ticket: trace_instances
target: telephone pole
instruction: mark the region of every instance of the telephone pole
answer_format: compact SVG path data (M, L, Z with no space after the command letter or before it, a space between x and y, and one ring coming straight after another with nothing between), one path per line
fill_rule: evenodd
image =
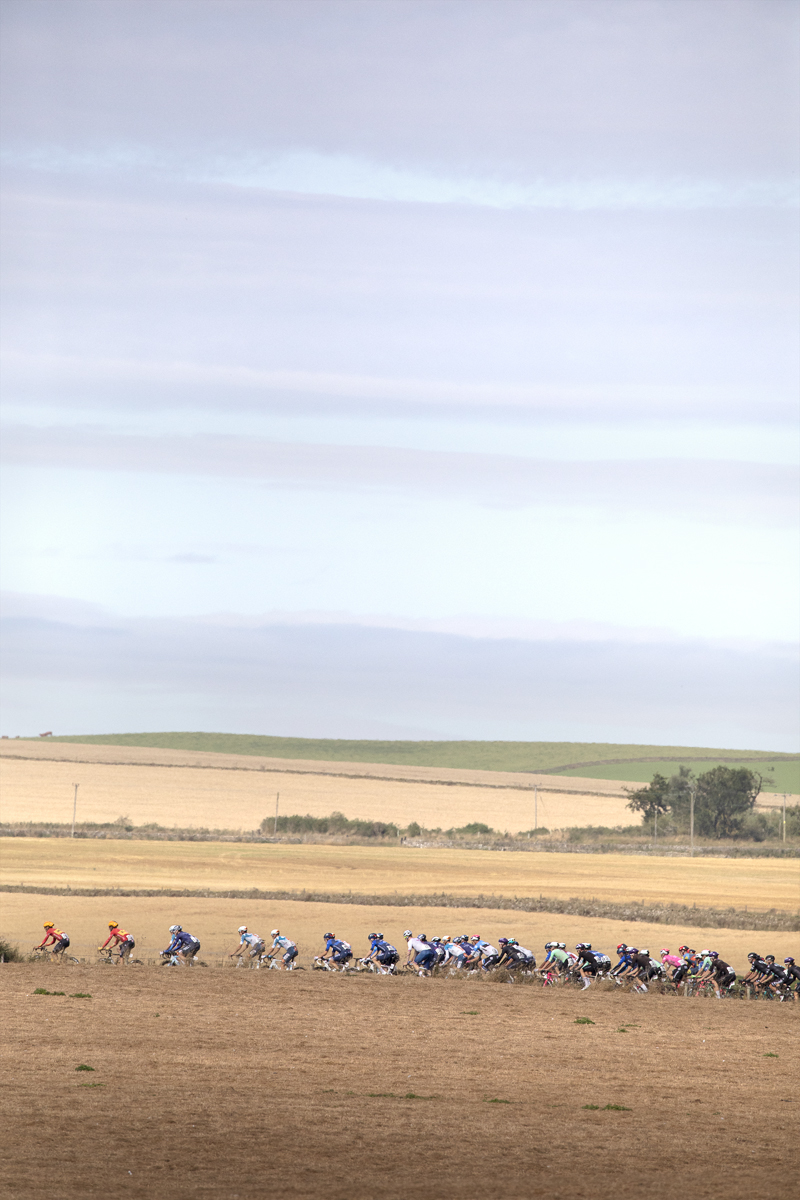
M73 813L72 822L71 837L74 838L76 818L77 796L79 784L73 784L74 790Z

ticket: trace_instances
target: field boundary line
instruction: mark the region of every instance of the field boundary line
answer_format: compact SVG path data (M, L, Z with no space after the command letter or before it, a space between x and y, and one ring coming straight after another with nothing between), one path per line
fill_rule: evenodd
M37 884L0 884L0 893L33 894L85 898L101 897L269 900L375 907L430 907L488 909L544 913L657 924L762 931L800 932L800 914L777 910L762 912L737 909L715 909L673 904L643 904L635 901L617 902L572 898L565 900L542 897L508 897L482 894L467 896L444 893L371 894L249 889L212 890L208 889L78 888Z
M333 770L317 770L281 767L241 766L190 763L128 762L113 760L100 762L72 758L40 757L33 755L0 753L0 759L19 760L40 763L60 762L75 765L79 763L91 766L114 766L187 770L236 771L293 775L327 776L346 779L371 780L394 782L416 785L460 787L531 792L536 788L542 793L560 793L585 796L624 798L628 793L622 790L611 790L597 791L588 789L536 784L500 783L435 779L421 779L363 772L349 772ZM543 774L546 772L531 772L531 774Z

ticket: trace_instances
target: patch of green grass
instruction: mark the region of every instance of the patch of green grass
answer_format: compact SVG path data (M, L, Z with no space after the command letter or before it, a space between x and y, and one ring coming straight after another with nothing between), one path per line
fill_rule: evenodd
M85 993L73 993L75 994L70 994L70 998L92 998L91 994Z
M513 1103L508 1099L492 1098L490 1099L486 1099L484 1102L495 1104L509 1104Z
M767 1057L777 1058L780 1056L776 1053L770 1052L767 1052L762 1056Z
M577 1017L574 1023L582 1025L593 1025L596 1023L588 1017Z
M461 1014L462 1015L479 1015L477 1010L463 1010Z
M510 771L540 771L580 775L589 778L616 778L648 783L655 771L671 775L681 763L697 764L695 770L706 770L720 763L740 762L775 776L777 791L800 791L797 755L712 748L599 743L480 741L403 741L314 739L192 732L162 732L154 733L65 736L48 739L55 742L146 747L191 751L203 751L322 761L355 762ZM784 764L790 773L784 781L781 771Z
M86 1064L80 1064L74 1069L78 1072L92 1072L96 1069L91 1066Z
M588 1104L581 1107L586 1110L596 1111L600 1109L599 1105L592 1104Z
M604 1107L604 1111L633 1111L628 1107L616 1104L608 1104Z
M62 991L50 991L44 988L35 988L33 994L36 995L60 996L64 996L67 994Z

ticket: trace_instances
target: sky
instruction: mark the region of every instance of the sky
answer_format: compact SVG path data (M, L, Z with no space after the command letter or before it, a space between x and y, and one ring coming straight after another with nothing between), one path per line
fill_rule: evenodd
M798 461L798 148L798 7L783 0L223 0L4 0L2 19L2 436L3 734L88 733L191 729L298 736L634 742L798 750Z

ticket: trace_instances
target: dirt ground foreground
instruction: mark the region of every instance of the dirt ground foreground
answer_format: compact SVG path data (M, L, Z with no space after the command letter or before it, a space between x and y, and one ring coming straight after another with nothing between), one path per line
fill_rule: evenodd
M750 1197L769 1176L772 1194L789 1195L797 1166L800 1005L678 998L591 991L584 994L485 982L189 969L5 966L0 972L5 1029L3 1193L7 1200L75 1200L127 1196L147 1200L261 1200L266 1197L399 1198L539 1197L641 1197L668 1183L671 1195ZM38 986L87 997L33 995Z

